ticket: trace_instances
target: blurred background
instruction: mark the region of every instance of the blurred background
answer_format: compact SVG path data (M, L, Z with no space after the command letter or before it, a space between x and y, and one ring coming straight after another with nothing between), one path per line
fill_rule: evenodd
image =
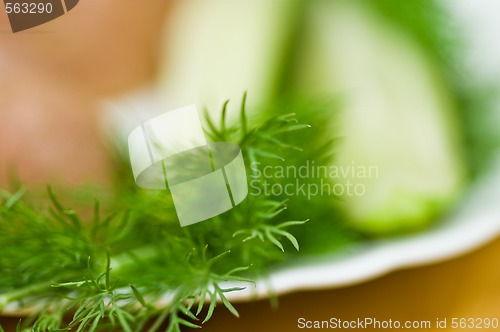
M344 200L341 208L354 229L380 236L424 227L460 197L470 181L491 169L499 140L500 100L497 93L500 74L500 3L494 0L422 1L405 2L384 0L366 1L327 0L318 1L285 0L267 1L82 0L71 12L51 22L20 33L12 34L6 12L0 12L0 187L9 187L9 176L14 175L35 189L54 182L68 186L89 184L111 187L114 170L109 131L114 133L113 141L125 142L126 133L147 115L194 103L216 115L225 99L239 101L244 91L249 93L249 109L261 112L276 101L334 101L330 120L336 129L330 138L343 137L335 151L337 165L349 165L352 161L381 167L381 177L365 183L369 194ZM340 289L298 293L281 297L277 309L264 300L239 305L240 320L219 309L204 329L211 331L297 330L297 318L315 319L372 317L381 319L414 320L460 317L500 317L500 265L497 259L500 246L498 240L477 251L445 263L397 272L364 284ZM2 322L18 323L16 319L0 318Z

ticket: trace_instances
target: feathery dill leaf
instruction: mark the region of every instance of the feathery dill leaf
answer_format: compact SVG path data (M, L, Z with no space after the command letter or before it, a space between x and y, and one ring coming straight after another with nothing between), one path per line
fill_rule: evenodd
M263 195L251 195L232 210L206 221L184 228L179 226L169 191L143 190L131 186L123 188L116 206L123 206L107 216L103 216L99 202L88 209L93 211L90 217L80 217L78 213L62 204L50 186L47 193L51 203L46 211L33 208L22 199L26 191L23 187L14 193L0 191L0 245L2 252L0 259L0 310L7 307L30 308L33 314L18 326L19 331L141 331L158 331L166 326L166 331L180 331L180 326L197 327L209 320L214 311L218 301L234 315L239 315L225 295L252 285L252 280L263 274L270 265L284 259L285 241L295 250L299 250L299 243L291 231L308 221L285 218L284 212L287 202ZM309 127L298 123L293 114L279 115L255 125L246 118L245 95L240 110L240 122L238 126L229 126L225 119L228 103L224 104L219 127L207 116L207 135L211 140L233 142L241 146L248 173L252 162L265 162L272 159L280 160L279 155L286 150L300 151L301 147L292 146L281 139L284 134L291 135Z

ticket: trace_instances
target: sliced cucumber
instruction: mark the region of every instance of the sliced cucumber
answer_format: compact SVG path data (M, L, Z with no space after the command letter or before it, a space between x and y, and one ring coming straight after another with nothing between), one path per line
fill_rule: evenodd
M269 101L275 92L280 73L281 63L286 52L286 45L294 19L296 6L290 6L289 0L259 0L243 1L221 0L208 0L198 1L188 0L180 2L176 11L166 26L166 37L163 66L159 87L167 107L172 108L195 103L201 108L207 107L211 112L218 113L223 102L229 99L238 106L244 91L249 91L249 109L254 109Z
M415 230L427 225L460 194L465 178L464 162L462 158L459 132L454 116L455 111L450 92L431 58L415 42L380 18L358 1L316 1L309 17L310 27L302 54L302 69L297 80L300 93L324 96L338 95L341 101L341 110L333 134L341 138L335 149L337 167L346 171L355 169L335 181L344 184L346 189L341 198L340 206L350 223L359 230L379 235ZM347 193L348 184L358 192Z

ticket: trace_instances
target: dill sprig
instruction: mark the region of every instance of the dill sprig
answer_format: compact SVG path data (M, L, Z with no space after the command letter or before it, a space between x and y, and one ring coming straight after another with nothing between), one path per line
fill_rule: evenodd
M262 195L249 195L245 201L228 212L204 222L185 228L179 226L170 193L166 191L142 190L133 186L122 185L114 212L103 217L99 201L94 204L93 215L82 217L74 210L63 205L53 190L48 188L49 207L45 210L36 209L25 201L25 187L13 193L0 190L0 245L2 252L0 259L0 310L10 307L30 309L33 313L18 326L18 331L144 331L180 331L181 326L198 327L210 319L218 301L237 317L237 311L225 295L246 288L273 263L284 259L284 252L289 245L299 251L298 241L290 231L308 220L290 220L282 213L286 208L286 202ZM214 141L234 142L241 147L249 171L249 163L271 159L281 160L280 151L299 148L285 143L279 136L305 129L310 126L298 124L293 114L275 116L254 126L247 119L245 107L246 94L241 104L239 124L232 126L226 123L227 101L223 107L219 126L207 115L207 136ZM228 282L238 286L225 287Z

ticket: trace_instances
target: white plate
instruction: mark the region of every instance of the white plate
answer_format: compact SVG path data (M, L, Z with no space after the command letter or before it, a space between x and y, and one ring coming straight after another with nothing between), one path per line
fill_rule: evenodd
M267 279L258 281L255 285L248 285L244 291L227 293L227 297L233 301L243 301L267 297L270 291L278 295L294 291L340 287L363 282L402 268L428 264L452 258L468 252L492 240L500 234L500 155L498 160L486 175L471 186L457 206L443 220L437 221L436 226L422 232L407 236L364 242L347 248L342 251L295 262L286 267L279 268L271 272ZM106 104L105 108L111 111L108 118L108 126L117 124L118 139L124 142L129 131L145 119L164 111L154 89L148 88L111 103ZM161 304L167 303L170 296L166 296ZM236 286L228 283L224 287Z
M260 280L255 286L251 285L242 291L227 294L229 299L233 301L243 301L251 299L267 297L270 289L277 295L300 290L307 290L340 287L360 283L398 269L428 264L445 260L464 254L485 244L500 235L500 162L496 170L491 172L473 186L450 215L437 223L436 227L411 236L400 237L363 243L331 256L323 256L311 261L280 269L271 272L267 280Z

